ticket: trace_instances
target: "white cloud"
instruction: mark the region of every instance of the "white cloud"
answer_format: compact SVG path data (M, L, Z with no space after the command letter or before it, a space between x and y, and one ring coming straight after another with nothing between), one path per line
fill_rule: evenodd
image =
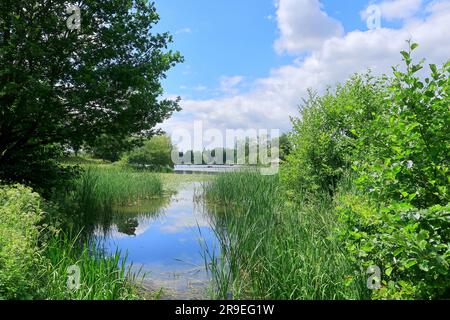
M386 0L377 4L381 11L382 18L389 21L408 18L411 17L418 12L421 8L423 4L423 0Z
M334 37L343 35L343 27L340 22L328 16L323 10L319 0L276 0L277 9L276 13L280 37L275 44L275 48L278 53L287 52L293 54L300 53L312 49L316 49L320 47L324 40Z
M235 87L237 86L244 80L244 76L231 76L233 77L222 76L220 80L220 87L221 91L227 94L237 94L239 90Z
M401 63L400 51L406 48L405 40L411 39L420 45L415 54L417 60L423 57L427 58L427 63L441 64L449 59L450 45L448 33L448 21L450 21L450 0L441 0L429 5L424 9L429 15L423 18L416 17L406 20L401 29L390 29L386 28L368 31L352 31L341 37L333 37L323 40L319 48L311 51L307 57L292 64L272 70L269 76L255 81L252 91L221 98L206 100L184 100L181 104L183 111L166 122L163 127L169 132L179 128L192 129L194 120L203 120L206 127L219 129L260 128L290 130L289 116L298 115L297 108L309 87L320 91L329 86L346 79L355 72L364 72L370 67L375 74L390 73L390 66ZM228 83L239 83L238 78Z

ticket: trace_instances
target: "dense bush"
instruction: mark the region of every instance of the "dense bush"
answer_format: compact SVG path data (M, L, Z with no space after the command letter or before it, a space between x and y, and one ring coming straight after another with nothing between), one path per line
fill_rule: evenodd
M290 135L290 143L292 147L282 174L283 179L287 186L298 193L322 191L332 193L345 172L351 167L354 159L358 157L357 140L358 134L366 124L374 118L374 114L378 113L383 104L382 89L382 83L369 75L362 76L356 75L345 84L338 86L335 92L328 90L324 96L319 96L310 92L309 99L304 101L303 105L300 109L300 117L293 119L293 130Z
M450 61L444 65L442 69L438 69L435 65L430 65L431 74L423 80L416 73L423 68L422 63L413 64L410 52L402 51L406 65L405 73L394 68L394 77L388 81L387 90L385 94L385 107L378 113L373 121L365 124L366 131L361 135L359 148L366 154L361 163L356 163L355 168L359 175L359 184L381 201L392 200L410 203L419 208L427 208L438 204L445 205L449 202L449 174L450 154L448 149L450 145ZM411 51L418 45L412 44Z
M431 64L428 76L423 69L423 62L414 64L411 55L417 44L410 44L410 50L401 52L406 66L402 72L399 68L394 68L393 76L374 79L356 76L333 93L327 92L322 98L312 94L301 111L301 117L293 121L294 129L290 137L293 147L282 176L292 195L307 194L312 200L324 192L334 194L335 210L343 224L339 226L339 232L356 270L366 271L369 266L379 266L382 272L380 289L371 292L374 299L425 299L450 298L450 220L448 187L450 183L449 173L450 117L450 61L441 68Z
M170 137L165 135L155 136L145 142L143 146L132 151L124 158L125 162L131 165L149 168L155 170L162 170L168 168L173 168L173 162L171 156L172 151L174 147L173 146Z
M38 267L41 262L41 250L38 245L39 235L39 231L37 224L42 218L42 211L40 208L40 196L29 189L19 185L8 187L0 186L0 299L28 299L32 298L37 285L37 281Z
M343 206L338 210L347 223L348 230L344 232L349 250L363 266L376 265L383 269L382 289L373 293L373 298L402 298L429 299L450 297L450 210L448 189L449 181L450 109L450 62L440 69L430 64L431 75L423 80L415 74L422 69L422 63L412 64L411 52L418 46L412 43L409 52L402 52L406 66L406 72L401 72L394 67L394 77L388 81L385 101L387 105L376 116L374 120L366 124L366 129L361 136L360 147L365 153L365 157L355 163L354 168L357 174L356 186L360 195L349 202L349 196L343 196Z
M341 229L341 235L346 244L347 249L355 265L360 267L364 273L370 266L377 266L381 268L381 289L373 291L373 299L433 299L450 297L450 204L445 207L438 205L422 210L403 204L396 204L385 206L373 201L366 195L346 194L339 197L337 207L346 228Z

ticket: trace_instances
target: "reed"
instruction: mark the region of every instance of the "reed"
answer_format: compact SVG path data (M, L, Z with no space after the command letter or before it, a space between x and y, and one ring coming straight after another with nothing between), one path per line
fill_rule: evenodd
M41 270L43 279L45 284L44 291L45 299L60 300L125 300L138 299L138 275L131 273L131 266L126 267L126 256L121 257L120 252L116 251L115 255L106 255L98 245L93 242L82 242L80 237L71 235L70 233L62 233L58 236L49 238L45 246L44 255L46 259L46 263ZM80 271L80 280L78 288L71 288L67 283L70 275L69 272L72 266L78 267Z
M207 249L208 266L213 278L217 298L254 299L355 299L365 298L366 294L359 272L353 271L341 248L341 242L334 236L338 222L332 210L332 200L325 196L315 202L305 201L294 203L288 201L276 176L262 176L255 172L241 172L220 175L212 182L205 185L204 193L209 211L213 212L214 226L221 244L221 257Z
M70 225L79 229L83 229L86 234L92 233L96 225L101 224L107 224L111 221L114 212L120 208L139 205L147 200L162 197L164 192L163 185L160 175L154 173L142 171L137 172L132 169L120 167L108 166L85 166L81 174L74 180L69 192L62 194L57 192L54 200L66 215L63 219Z

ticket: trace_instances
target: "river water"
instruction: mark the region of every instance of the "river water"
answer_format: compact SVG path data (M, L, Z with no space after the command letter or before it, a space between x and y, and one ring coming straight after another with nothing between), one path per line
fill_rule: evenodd
M211 252L218 253L219 243L211 226L209 216L202 202L196 198L201 187L200 182L190 182L179 185L177 192L174 196L143 202L139 206L122 208L116 211L108 226L98 226L97 234L101 240L105 249L109 253L113 253L118 249L122 254L127 256L126 262L132 266L132 270L141 274L145 274L144 286L151 291L157 292L162 289L162 299L210 299L210 280L205 265L205 257L208 262L208 254L205 254L205 247Z

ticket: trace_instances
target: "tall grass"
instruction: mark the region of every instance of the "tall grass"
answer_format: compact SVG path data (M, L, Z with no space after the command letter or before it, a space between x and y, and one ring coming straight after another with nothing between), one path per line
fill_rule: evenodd
M138 299L137 286L137 276L130 272L130 268L125 265L126 257L121 258L120 251L111 256L104 255L94 242L89 243L85 242L81 242L78 236L72 236L68 233L63 233L56 237L50 237L46 243L44 253L47 262L45 266L41 271L46 284L43 293L46 299L61 300L121 300ZM80 272L80 279L79 288L70 288L67 283L69 276L68 272L70 266L75 266L79 268Z
M68 192L56 192L54 202L58 204L55 208L49 206L48 211L53 211L51 215L56 217L57 224L63 229L62 236L52 236L45 240L45 249L44 254L48 262L43 272L43 277L48 278L44 296L50 299L77 299L100 300L137 299L135 277L125 266L126 257L117 252L113 255L107 255L98 244L98 238L95 232L101 226L106 236L111 225L116 222L115 214L120 208L139 205L146 200L163 197L163 186L159 175L144 171L137 172L131 169L119 167L94 165L85 165L83 171L74 181ZM77 290L71 291L67 286L67 267L77 265L81 270L81 287Z
M262 176L255 172L241 172L220 175L212 183L205 185L205 196L209 210L213 212L213 218L217 234L221 244L221 257L216 257L213 253L209 253L211 262L208 267L213 277L218 298L232 298L269 299L357 299L364 298L366 294L359 277L351 268L341 248L341 244L334 236L334 231L338 224L337 220L333 213L330 199L325 196L315 203L305 201L293 204L287 200L276 176Z
M154 173L142 171L137 172L132 169L119 167L107 166L85 166L83 171L74 181L72 186L69 191L65 193L57 192L54 200L67 215L63 218L68 225L75 228L82 229L87 233L92 233L96 225L100 224L109 225L113 218L113 213L119 208L138 205L146 200L155 198L159 198L163 196L163 185L160 176Z
M76 182L75 191L75 199L86 209L96 208L105 211L110 209L114 206L122 206L134 204L138 201L155 197L162 196L163 192L162 182L156 174L147 172L136 172L131 169L108 167L102 167L88 166Z

